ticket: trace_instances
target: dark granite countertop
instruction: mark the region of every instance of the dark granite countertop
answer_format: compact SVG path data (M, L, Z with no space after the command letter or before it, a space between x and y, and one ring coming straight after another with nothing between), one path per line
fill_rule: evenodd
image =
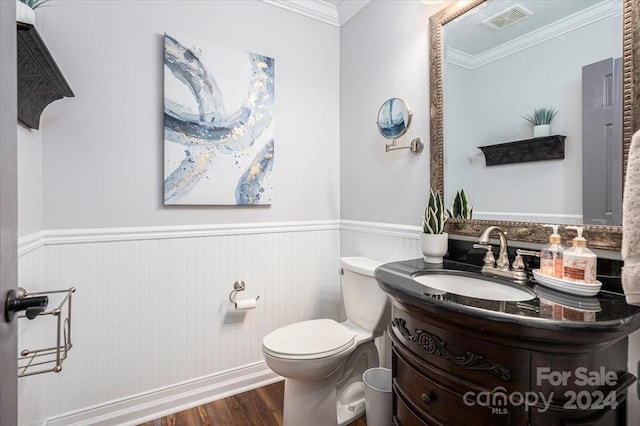
M596 296L590 297L570 295L541 285L531 279L525 285L537 295L534 299L521 302L505 302L468 297L433 290L414 281L411 277L417 273L435 273L446 270L455 273L476 275L480 278L505 283L505 280L482 275L478 266L445 259L443 265L426 264L421 258L384 264L375 270L375 276L381 288L392 297L414 305L437 310L445 314L448 312L462 314L485 320L492 320L537 329L560 331L595 331L626 335L640 328L640 306L628 305L623 294L607 290L601 290ZM510 285L522 285L506 281Z

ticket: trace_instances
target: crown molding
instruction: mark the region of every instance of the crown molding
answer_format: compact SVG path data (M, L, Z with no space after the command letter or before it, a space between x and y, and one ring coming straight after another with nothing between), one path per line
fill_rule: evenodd
M534 31L490 49L478 55L471 55L453 48L447 48L446 57L446 62L471 70L485 65L554 38L606 18L614 18L622 15L621 7L614 7L619 2L602 2Z
M290 11L334 26L339 27L348 21L370 2L370 0L358 0L342 1L337 7L327 1L321 0L310 1L308 0L261 0L264 2Z
M339 26L342 26L352 18L366 6L370 3L370 0L361 0L359 1L343 1L339 4L338 8L338 14Z

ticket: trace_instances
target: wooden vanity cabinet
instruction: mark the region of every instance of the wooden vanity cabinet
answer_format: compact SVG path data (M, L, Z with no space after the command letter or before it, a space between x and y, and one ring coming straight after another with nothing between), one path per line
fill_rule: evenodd
M627 338L618 336L611 341L585 341L581 344L561 336L552 336L556 331L548 330L544 333L528 333L526 325L508 325L417 304L406 304L394 298L389 333L392 343L393 396L394 424L403 426L422 425L626 425L626 390L636 378L626 371L627 357ZM583 376L597 372L609 373L611 385L585 384ZM614 401L610 398L602 409L589 409L600 393L615 400L618 408L611 409ZM555 380L559 374L569 375L563 383L553 385L545 374L548 370ZM577 402L584 409L572 409L571 395L582 395ZM533 394L551 400L547 409L541 400L536 405ZM519 395L532 401L529 407L522 403ZM591 403L585 406L589 398Z

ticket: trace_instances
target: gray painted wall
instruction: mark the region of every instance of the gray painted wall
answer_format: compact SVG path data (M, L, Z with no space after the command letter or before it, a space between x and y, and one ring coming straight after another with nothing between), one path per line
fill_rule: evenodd
M43 229L43 211L42 200L43 194L42 190L43 184L42 139L42 132L38 130L32 130L18 123L17 128L18 142L17 146L18 164L18 206L19 210L18 223L18 235L23 236L37 232Z
M429 194L429 86L428 51L428 18L448 3L428 6L418 2L376 1L372 2L341 29L341 105L341 219L391 223L420 226L423 210ZM376 122L378 111L383 102L390 97L403 98L413 111L413 122L406 135L397 142L404 146L417 136L424 138L426 147L422 154L416 155L404 150L385 153L384 146L387 141L378 132Z
M42 128L42 227L46 229L315 220L339 219L339 29L258 1L220 1L198 2L166 1L78 1L58 2L38 13L38 28L77 97L54 102L44 111ZM270 56L276 59L274 201L272 207L163 207L163 38L164 32L191 40L209 41ZM22 228L23 233L37 229L38 217L32 217ZM23 193L21 215L28 215L26 198ZM36 158L23 162L37 168ZM36 186L25 184L24 191Z

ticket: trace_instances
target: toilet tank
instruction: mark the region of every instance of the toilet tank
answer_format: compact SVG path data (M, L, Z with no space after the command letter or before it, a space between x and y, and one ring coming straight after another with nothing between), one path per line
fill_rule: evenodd
M378 335L386 329L390 316L390 306L387 295L381 290L373 276L375 269L384 263L364 257L342 257L339 262L342 269L341 284L342 294L347 318L357 325Z

